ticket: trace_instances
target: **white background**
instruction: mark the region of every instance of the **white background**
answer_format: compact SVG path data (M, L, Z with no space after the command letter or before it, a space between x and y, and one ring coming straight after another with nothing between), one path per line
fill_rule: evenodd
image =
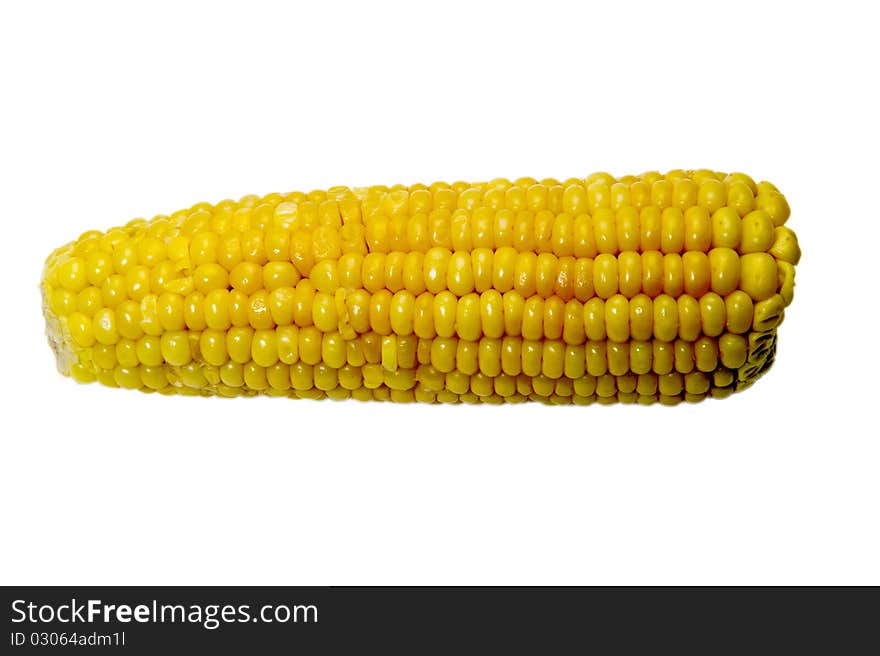
M878 128L876 19L866 3L677 2L575 3L263 3L4 2L0 14L0 181L2 200L0 538L0 582L26 584L685 584L880 584L878 397ZM77 384L58 375L44 336L38 285L44 256L80 233L210 200L331 185L583 175L600 169L621 174L682 167L742 171L773 182L787 195L804 254L773 370L748 392L723 401L669 408L440 407L294 401L170 398Z

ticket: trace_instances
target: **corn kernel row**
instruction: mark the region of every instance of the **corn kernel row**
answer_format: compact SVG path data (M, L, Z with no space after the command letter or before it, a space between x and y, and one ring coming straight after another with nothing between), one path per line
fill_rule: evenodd
M442 373L429 367L391 372L376 364L368 364L358 367L347 365L337 370L322 363L312 365L301 362L291 365L280 363L267 367L230 362L221 367L200 367L194 363L184 367L135 365L87 370L78 364L74 374L84 376L83 381L97 380L107 386L160 392L177 389L191 393L218 393L225 396L250 395L263 392L302 396L345 391L353 396L365 391L408 392L421 396L428 394L464 396L473 395L481 399L493 396L508 400L514 397L533 398L561 397L583 402L612 398L619 394L635 394L644 399L658 400L657 395L668 398L684 395L693 396L734 391L736 378L731 370L723 368L711 372L693 371L686 374L679 372L612 375L608 373L594 375L586 374L576 379L550 377L540 374L532 376L525 374L489 376L481 373L468 374L458 371Z
M348 257L339 264L341 281L361 279L366 283L387 277L390 285L414 285L419 277L453 288L453 280L447 280L446 270L450 268L460 276L466 275L462 269L471 269L477 286L503 285L516 269L534 270L545 279L554 281L563 265L556 260L599 260L612 263L617 255L623 259L622 268L636 266L637 254L650 254L641 265L653 272L661 268L662 256L690 256L695 267L706 259L693 257L722 249L726 258L731 250L741 255L770 252L790 262L795 254L785 252L793 245L792 231L782 226L774 228L766 212L754 211L744 219L726 222L722 208L713 219L714 229L706 222L676 226L657 223L640 240L635 230L622 229L620 237L592 236L590 216L582 216L572 223L567 215L556 216L553 231L555 246L547 247L544 238L488 241L424 240L393 242L386 248L349 239L335 245L347 229L320 228L314 231L256 230L232 233L223 238L213 232L170 238L168 245L159 236L125 240L109 245L94 237L89 253L69 259L58 271L60 286L78 292L87 284L100 286L113 273L125 275L128 285L140 278L155 281L173 280L179 271L191 272L199 280L220 282L233 281L254 268L269 263L288 263L290 267L269 267L267 281L278 275L307 277L316 263ZM532 263L518 256L529 255ZM387 236L386 228L376 229Z
M591 341L578 345L570 345L558 340L531 340L509 336L471 341L454 338L421 339L414 337L384 336L372 333L350 340L343 339L338 333L322 334L310 328L283 327L273 331L255 331L250 328L236 328L227 332L207 330L200 333L168 332L160 336L145 335L136 340L122 339L113 345L93 344L89 360L100 369L164 366L182 367L199 366L221 367L230 363L242 365L250 363L265 368L278 364L324 364L334 369L375 365L392 372L412 370L428 367L443 374L456 371L469 375L478 373L491 377L505 374L577 379L586 374L598 376L609 372L613 375L678 372L684 374L694 371L711 372L721 366L734 371L748 362L756 365L769 346L758 337L772 335L772 331L742 335L726 333L717 338L703 336L694 342L653 340L624 342Z
M512 248L517 252L553 253L557 256L594 257L600 254L616 254L628 250L641 252L655 250L666 253L706 252L712 248L725 247L737 249L743 254L766 251L773 243L776 226L768 211L755 209L743 217L733 208L723 207L711 214L703 207L692 207L683 212L677 208L646 207L641 210L629 206L616 210L600 209L591 214L579 214L500 210L483 207L473 211L457 210L451 214L445 210L393 217L378 214L365 222L364 238L369 252L387 253L395 251L425 253L433 247L468 252L478 249ZM345 252L361 252L360 243L347 239L345 248L340 242L339 249ZM349 224L352 235L361 233Z
M206 296L196 291L185 297L171 293L144 296L140 301L122 301L114 309L88 305L50 301L50 308L57 316L66 318L67 331L77 345L86 349L95 343L112 344L122 338L132 339L171 332L249 328L260 332L293 325L302 328L313 326L323 334L338 332L349 338L372 331L381 335L413 335L425 339L456 336L466 340L521 335L527 339L561 339L568 344L581 344L588 340L608 340L615 342L652 339L696 341L701 335L715 337L726 331L737 334L774 328L784 317L785 299L779 293L755 304L743 290L731 291L725 298L711 291L697 298L683 293L677 299L663 293L654 299L642 293L630 299L617 293L606 301L595 297L584 303L574 299L567 302L556 296L545 299L536 295L525 298L514 290L501 294L496 289L457 298L447 291L436 295L425 292L417 297L404 290L393 295L385 289L372 295L363 290L346 293L340 289L333 295L315 291L307 279L295 288L283 287L268 293L262 290L248 296L238 291L214 290Z
M113 308L127 300L140 301L151 294L191 295L196 300L217 291L225 294L229 288L238 295L275 294L277 303L287 302L284 296L313 294L313 290L330 295L340 289L374 293L407 291L411 295L449 293L459 297L475 293L516 291L520 296L586 301L595 296L606 300L618 294L630 299L642 293L651 298L664 294L676 298L684 294L699 297L710 291L724 296L739 288L756 301L763 301L775 294L790 254L751 253L743 256L728 248L715 248L707 254L689 251L682 256L651 251L640 254L632 251L589 258L557 258L552 254L516 253L509 249L496 251L452 252L436 247L424 257L416 253L349 255L337 261L325 260L312 268L309 277L303 280L290 262L271 262L262 266L251 262L240 262L229 275L215 262L199 265L192 276L178 277L171 261L159 262L152 270L145 265L130 267L124 275L111 273L112 265L100 251L96 254L106 260L95 264L73 256L58 267L57 284L48 298L52 311L63 317L75 310L91 315L100 308Z

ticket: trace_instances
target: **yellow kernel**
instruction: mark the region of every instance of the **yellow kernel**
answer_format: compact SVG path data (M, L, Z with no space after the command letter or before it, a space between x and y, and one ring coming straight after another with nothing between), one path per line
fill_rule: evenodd
M557 279L558 267L558 260L556 256L551 253L542 253L537 256L535 263L535 290L537 294L544 298L548 298L554 293Z
M614 342L624 342L628 340L630 335L629 322L629 302L627 298L620 294L615 294L607 300L604 307L607 338Z
M794 265L798 263L801 253L795 233L785 226L779 226L774 229L773 243L769 251L777 260Z
M695 342L694 347L696 367L700 372L712 372L718 367L718 355L717 344L715 340L705 336L700 338Z
M250 261L244 261L236 265L229 274L229 283L233 289L240 291L245 294L250 295L262 288L262 266L256 262Z
M574 300L570 300L565 306L563 312L563 323L562 336L564 341L568 344L582 344L586 336L585 329L583 308L581 304Z
M480 372L486 376L490 377L495 377L501 374L501 352L502 344L500 339L495 339L485 338L480 341L478 349L478 364Z
M675 351L673 343L659 340L652 341L652 369L654 373L661 375L669 373L673 370L674 364L674 355Z
M555 340L546 340L543 342L542 365L541 374L551 379L558 379L563 375L565 362L565 343Z
M722 366L715 370L712 375L713 385L716 387L725 387L731 385L735 379L734 372Z
M708 291L711 283L710 262L708 256L703 251L687 251L682 255L683 287L685 293L695 297L700 297Z
M459 340L457 345L455 357L455 366L458 371L469 376L478 371L478 343L465 340Z
M542 368L543 342L536 340L523 340L521 348L521 362L522 372L526 375L532 377L540 375Z
M517 255L514 267L514 273L513 284L514 288L519 294L525 298L533 296L536 292L537 271L536 273L538 258L533 252L524 252Z
M713 213L725 205L726 201L726 189L724 185L721 181L714 179L707 179L700 182L698 190L697 201L698 205L705 208L709 213Z
M290 263L290 233L288 229L272 228L266 232L264 246L269 262L283 262Z
M746 339L741 335L726 333L719 340L719 348L722 365L731 369L737 369L745 364L748 352L748 345Z
M618 248L616 218L614 211L608 208L602 208L595 211L592 215L592 219L596 249L601 254L617 254Z
M755 210L743 217L741 227L741 239L739 250L741 254L764 252L768 251L773 244L774 234L774 226L769 216L763 210Z
M128 286L125 281L125 276L115 274L108 277L101 286L101 298L104 303L104 307L110 307L114 308L128 297Z
M504 323L503 300L502 295L492 288L480 295L480 314L481 332L488 337L497 338L503 336L504 332Z
M230 312L230 305L229 292L225 289L217 289L207 293L203 302L203 307L204 319L207 327L217 330L225 330L231 325Z
M240 387L244 385L243 366L241 363L235 362L230 360L220 367L220 379L224 385L231 387Z
M503 312L504 316L505 333L512 336L517 336L521 334L523 315L525 307L525 300L517 291L510 291L502 295Z
M255 329L267 329L274 328L274 323L270 309L270 296L266 291L261 289L251 294L247 301L247 310L248 324Z
M564 213L557 216L553 224L551 235L552 252L559 257L565 257L574 255L574 214L570 213Z
M294 266L288 261L272 261L264 265L262 278L264 288L270 292L283 287L293 288L300 280L301 276Z
M91 347L95 341L92 319L86 315L80 312L74 312L67 317L67 328L71 336L77 345L84 348Z
M773 296L754 305L753 330L761 332L768 331L776 328L783 319L785 304L783 297L779 294L774 294Z
M682 256L676 253L671 253L663 256L664 277L663 286L664 293L673 297L678 297L684 290L684 269Z
M185 331L170 331L162 334L161 339L161 350L162 356L166 363L176 366L181 366L188 363L191 359L191 350L190 341L188 335Z
M323 336L316 328L311 326L299 329L299 340L298 349L299 359L306 364L313 365L321 362Z
M437 294L445 290L447 285L447 273L452 254L448 249L440 247L433 247L426 254L424 260L424 276L426 289L432 293Z
M644 294L638 294L629 300L629 328L632 339L637 340L649 340L653 334L653 323L654 319L653 302L651 298Z
M616 380L614 375L608 374L604 374L597 377L596 395L602 399L609 399L615 396L617 392Z
M595 213L598 209L610 208L611 198L610 184L614 184L610 180L598 179L594 181L587 179L587 204L590 212Z
M183 330L185 326L184 317L183 299L179 294L164 293L157 297L156 305L159 322L163 329L170 331L179 331Z
M729 184L727 190L727 206L735 210L740 217L743 217L753 210L755 206L755 200L752 189L747 183L738 180Z
M766 212L775 226L781 226L786 222L790 215L790 209L784 196L776 190L761 190L759 184L759 192L755 204L756 208Z
M128 242L121 242L113 250L112 258L114 271L120 274L125 274L133 267L137 265L137 250L135 244ZM61 273L59 270L59 277L61 277Z
M108 276L113 273L113 268L112 257L104 251L97 250L92 252L87 256L85 264L86 278L88 284L96 286L101 286Z
M618 292L619 282L619 267L617 257L608 253L602 253L595 258L593 265L593 285L596 295L602 299L607 299Z
M596 243L596 237L592 217L586 214L582 214L575 217L573 231L573 256L580 258L594 258L599 252Z
M695 358L693 344L682 339L677 339L674 344L675 370L680 373L686 374L692 371L695 365Z
M417 296L426 290L425 280L423 275L424 267L424 255L420 252L415 251L406 254L403 264L402 275L404 288L412 294Z
M117 366L113 372L113 379L119 387L126 389L139 389L142 385L141 375L138 367L129 367Z
M583 307L584 328L587 339L597 341L604 340L606 336L606 331L604 302L601 298L594 297L586 302Z
M226 334L226 350L231 360L243 364L251 359L251 350L254 331L250 326L232 327Z
M685 239L684 246L686 251L698 251L705 252L709 250L712 244L712 220L708 211L704 207L696 206L688 208L684 215L685 225Z
M118 363L116 355L116 349L115 344L110 345L98 343L92 348L92 358L95 365L103 369L113 369Z
M284 391L290 389L290 378L289 365L282 363L276 363L266 369L266 376L269 387L278 391Z
M640 241L641 231L639 211L634 207L627 205L617 208L615 220L616 224L618 248L622 251L638 251L640 247Z
M226 346L226 336L224 332L209 329L202 332L200 336L199 349L202 357L207 363L218 367L226 363L228 356Z
M275 330L255 330L251 343L251 359L258 365L262 367L269 367L275 364L278 360L278 353Z
M189 244L189 251L190 261L192 265L197 267L200 265L217 261L217 253L220 243L218 235L212 232L204 232L192 235ZM142 265L148 262L141 261Z
M160 339L156 336L146 335L137 340L135 347L135 353L138 361L143 364L149 366L157 366L163 363L163 358L160 343Z
M134 266L129 269L125 275L126 293L128 297L134 300L142 300L150 291L150 270L144 266Z
M58 281L62 288L75 293L82 291L89 283L87 275L88 269L84 260L79 257L72 257L61 264L58 269Z
M544 300L538 296L531 296L525 302L523 309L521 331L522 336L526 339L533 340L538 340L544 337Z
M345 311L350 329L359 334L370 331L369 314L369 309L371 298L370 294L364 290L356 290L347 293L345 297Z
M195 288L202 293L207 294L211 291L218 289L226 289L228 282L228 273L222 266L214 262L203 264L196 268L193 276Z
M77 297L74 293L64 289L59 288L52 291L49 298L50 308L53 314L59 317L67 316L76 310ZM102 302L103 300L103 292L102 294Z
M262 229L252 229L241 232L241 248L244 261L253 263L261 266L267 262L268 258L265 248L265 237Z
M649 251L658 251L661 249L663 230L663 216L660 208L654 205L650 205L642 208L640 212L640 243L642 252Z
M668 295L664 294L654 299L653 306L654 313L653 322L654 336L657 340L666 341L672 341L678 334L679 327L678 310L678 305L675 299Z
M710 292L699 297L700 313L700 321L703 333L708 336L713 337L720 335L724 330L726 322L726 313L724 300L718 293Z
M642 253L641 271L642 271L641 291L650 297L654 298L663 291L665 283L665 256L657 250L653 250Z
M552 296L544 301L543 324L543 334L546 339L555 340L562 337L564 327L565 311L565 305L561 298L557 296Z
M710 284L712 291L720 295L725 296L738 288L740 283L741 262L739 254L731 248L719 247L711 250L708 254L711 280Z
M697 200L697 186L694 181L688 178L680 178L673 182L673 205L681 210L685 210L696 204Z
M515 376L521 373L522 341L519 337L502 337L501 350L501 368L504 373L511 376Z
M661 223L661 249L663 253L680 253L683 249L685 237L685 225L684 216L680 208L674 207L668 207L662 212Z
M460 298L456 304L455 319L455 330L462 339L473 341L479 339L481 332L480 298L477 294L471 293Z
M746 292L754 301L764 301L777 292L777 269L776 262L772 255L763 253L750 253L742 256L741 263L740 289Z
M688 374L684 377L685 381L685 388L688 394L693 395L700 395L708 392L710 385L710 381L707 375L701 371L696 371Z
M402 290L395 293L392 298L389 311L390 317L391 330L398 335L411 335L414 329L414 318L415 298L411 292Z
M700 307L698 302L694 297L687 295L682 295L677 300L678 319L679 329L679 336L686 341L693 341L697 339L701 332L700 315Z
M448 290L457 296L463 296L470 293L474 290L474 279L471 262L471 253L463 251L455 251L452 255L449 262L447 272L447 285Z
M736 210L730 207L722 207L714 212L712 218L712 244L713 248L717 248L721 247L734 249L738 249L740 244L742 232L742 220Z
M119 339L119 335L116 324L116 315L114 311L110 309L102 309L95 314L92 321L92 331L95 339L99 344L106 345L114 345Z
M725 299L726 325L727 330L732 333L741 334L746 332L751 328L753 321L753 303L751 297L743 291L738 290L730 293Z
M647 374L651 371L652 365L652 356L653 352L651 343L647 341L633 341L629 343L629 365L632 372L640 375Z
M331 332L336 330L339 326L339 320L335 295L319 291L315 295L312 307L312 321L314 326L321 332Z
M93 316L103 305L102 293L98 288L90 286L82 290L76 297L76 309L80 312L89 316ZM60 290L65 292L68 290Z
M289 365L297 362L299 358L299 354L298 350L299 344L299 328L291 325L276 327L276 346L278 350L278 357L281 362Z
M675 371L658 376L658 388L661 395L661 402L664 401L663 397L673 397L681 394L684 388L684 381L682 376L679 372Z
M640 292L642 288L642 257L639 253L630 250L621 252L618 258L618 267L619 291L627 298L631 298Z
M293 311L293 320L296 325L303 327L312 325L313 321L313 305L316 292L310 280L304 277L296 286L293 293L292 305Z
M265 368L260 366L254 362L249 362L243 365L243 373L244 385L251 390L265 390L268 386Z

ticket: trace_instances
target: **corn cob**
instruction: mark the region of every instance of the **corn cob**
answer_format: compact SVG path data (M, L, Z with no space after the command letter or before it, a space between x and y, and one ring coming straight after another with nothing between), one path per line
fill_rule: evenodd
M615 178L605 172L562 182L552 179L358 188L252 196L192 208L100 232L92 230L48 257L41 286L48 335L60 372L80 381L168 394L239 396L262 394L287 397L436 402L665 403L721 398L751 385L774 361L777 329L793 295L794 267L801 255L795 234L785 225L790 207L776 187L741 174L680 170Z

